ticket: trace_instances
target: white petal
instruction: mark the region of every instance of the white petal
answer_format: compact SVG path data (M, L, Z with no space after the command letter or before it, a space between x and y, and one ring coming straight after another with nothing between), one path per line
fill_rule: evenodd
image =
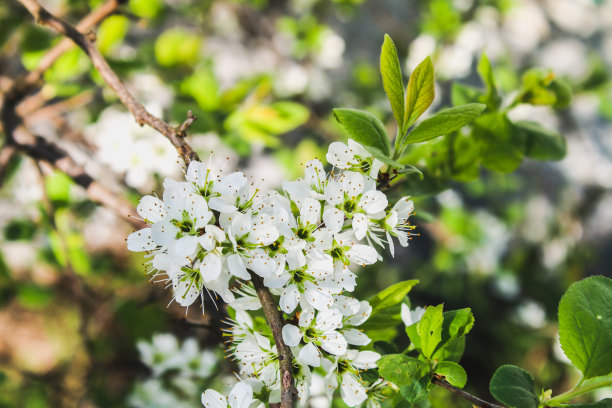
M327 161L334 166L341 169L345 169L349 167L349 163L353 161L354 155L346 144L339 142L332 142L329 146L326 156Z
M233 388L228 397L228 403L231 408L248 408L253 400L253 390L249 385L244 382L238 382Z
M154 249L158 246L152 238L151 228L144 228L129 235L127 239L127 246L128 250L135 252L145 251L149 251Z
M314 367L320 367L320 352L313 343L308 343L301 349L298 355L298 359L304 363Z
M369 214L374 214L384 210L387 207L388 203L387 197L380 191L375 190L373 191L369 191L364 194L359 201L358 206L364 210Z
M348 146L351 151L354 155L357 155L363 158L367 158L371 156L371 155L361 144L357 142L352 139L348 139Z
M323 310L317 314L316 323L316 328L322 331L327 331L336 329L342 327L342 315L339 311L334 308Z
M242 258L239 254L233 254L227 257L227 262L230 273L241 279L248 280L251 278L245 266L244 262Z
M340 183L335 180L330 180L325 187L324 193L326 201L330 204L335 205L341 204L343 201L343 194L342 189Z
M276 260L272 258L265 252L261 251L262 252L257 252L250 257L248 261L247 267L258 275L264 278L271 276L275 276L276 272L278 268L278 264Z
M356 368L363 369L367 369L376 368L377 366L376 362L381 358L381 354L371 351L360 351L352 361L352 363Z
M341 355L346 353L347 349L347 342L343 335L338 332L334 331L329 331L320 336L319 338L321 342L321 347L326 351L331 354L336 355Z
M374 159L370 170L369 176L373 179L377 179L378 177L379 170L383 167L384 163L377 159Z
M201 287L200 287L190 280L188 279L182 280L177 279L173 280L174 299L182 306L188 306L192 304L200 295L201 291Z
M354 199L363 192L365 186L365 182L364 177L360 173L352 172L344 172L341 178L342 191L347 194L350 199Z
M376 250L372 247L368 245L355 244L346 253L347 257L352 261L360 265L368 265L372 264L376 262L378 258L378 254Z
M237 209L234 204L228 201L231 197L227 196L223 196L219 197L211 197L208 202L208 205L210 209L218 211L221 213L231 213L238 210Z
M323 217L323 221L328 229L333 233L339 232L342 228L344 221L344 213L340 210L333 206L328 205L324 209Z
M368 217L364 213L359 213L354 215L352 222L352 226L356 239L360 240L364 238L367 232L368 228Z
M317 158L306 163L304 172L305 180L309 185L317 187L326 181L326 174L324 170L323 165Z
M354 326L359 326L367 320L371 314L372 308L368 301L360 301L359 311L357 313L346 320L347 324Z
M409 198L411 197L404 197L397 201L397 203L392 208L397 212L400 219L404 219L409 217L409 215L413 212L414 208L413 202Z
M305 285L304 297L311 306L320 311L325 310L331 307L334 302L332 296L323 289L317 286L311 282L306 282Z
M294 347L298 345L302 339L302 335L299 328L290 324L286 324L288 325L283 326L282 332L282 336L284 343L290 347Z
M223 195L225 194L234 195L238 193L238 191L246 185L248 181L245 175L241 172L233 172L221 178L222 179L214 184L214 191L219 193Z
M302 327L306 327L310 325L314 318L315 310L311 307L307 307L303 309L299 319L299 326Z
M179 233L179 229L168 220L163 220L156 223L151 227L151 237L158 245L163 246L167 246L175 240L178 233Z
M293 312L297 306L300 298L300 292L295 284L291 284L286 287L281 295L279 303L280 308L284 312L288 314Z
M367 399L367 395L364 387L356 377L349 373L347 373L342 376L341 392L341 396L344 402L350 407L354 407L360 404Z
M225 396L214 390L208 389L202 394L201 401L203 405L207 408L227 408L227 402Z
M360 346L364 346L370 343L371 339L363 332L353 328L341 331L348 344L353 345Z
M320 216L321 206L320 202L312 198L308 197L303 200L300 210L300 216L302 225L318 225Z
M308 263L307 271L315 277L318 278L322 277L327 276L333 273L334 269L334 262L332 257L328 254L324 254L321 258L310 259Z
M242 237L250 231L252 227L252 221L250 212L244 213L236 212L231 215L231 224L229 228L228 234L234 237Z
M203 228L208 222L212 217L212 212L208 210L208 205L206 201L202 196L195 194L190 194L187 199L187 212L194 221L195 219L195 228Z
M204 281L207 282L214 280L218 278L221 272L222 266L222 260L220 255L213 253L208 253L204 258L200 266L200 272Z
M254 243L262 245L267 246L275 242L279 237L279 231L274 225L270 224L255 224L252 228L249 234L249 240Z
M145 221L150 223L154 223L159 221L167 215L163 202L156 197L148 195L143 197L142 197L137 207L137 212Z
M308 185L305 181L298 179L299 180L288 182L283 182L282 185L283 189L288 193L290 198L297 203L301 203L304 198L308 197L310 189Z
M334 308L338 310L342 315L346 317L351 316L359 312L360 307L360 303L357 299L341 295L335 295L334 298Z

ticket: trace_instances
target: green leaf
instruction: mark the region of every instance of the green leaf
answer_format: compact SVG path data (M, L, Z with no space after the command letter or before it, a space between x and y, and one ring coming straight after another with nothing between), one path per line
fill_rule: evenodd
M389 140L383 123L375 116L368 112L354 109L342 108L337 108L333 110L335 118L352 139L365 146L370 146L379 149L384 155L389 156L390 151Z
M565 138L557 132L545 128L536 122L528 121L518 121L513 124L525 134L525 155L532 158L540 160L560 160L565 156L567 151Z
M385 379L401 387L409 385L415 382L427 373L428 369L427 365L423 362L417 359L401 354L390 354L382 356L378 361L377 364L379 368L379 374Z
M479 102L484 95L482 91L476 88L466 85L458 83L453 83L451 91L451 101L454 106L459 106L464 105L470 103L475 103Z
M435 371L436 373L445 377L446 381L450 383L450 384L459 388L463 388L467 381L467 375L464 369L458 364L454 362L448 361L441 361L436 367Z
M402 75L399 59L395 45L391 37L385 34L380 57L380 69L384 88L391 105L392 111L400 129L402 128L404 121L404 93Z
M594 276L571 285L561 299L559 306L559 328L560 342L563 350L572 363L583 372L585 378L606 375L612 372L612 280L602 276Z
M572 90L569 84L562 80L555 78L550 84L550 89L554 92L556 97L556 102L552 105L556 108L563 108L567 107L570 103L572 98Z
M524 370L516 366L510 365L503 365L494 374L490 383L490 392L496 399L511 408L537 408L539 403L539 398L534 389L534 382L532 376Z
M400 303L410 291L419 281L417 280L406 280L408 281L403 281L390 286L381 291L369 300L370 305L372 308L372 315L373 315L383 310L391 307Z
M470 331L474 324L474 316L469 308L462 309L445 312L443 314L442 334L440 342L432 358L442 360L444 354L443 350L455 340L458 338L462 337ZM449 352L452 354L452 350Z
M182 28L170 28L165 31L156 39L154 47L155 55L157 62L163 66L169 67L181 65L190 66L194 65L198 60L200 55L201 41L198 36Z
M203 67L198 69L190 76L184 79L181 85L181 91L195 99L198 104L203 110L212 111L218 109L220 104L219 89L219 85L211 69L208 69Z
M460 129L476 118L486 107L486 105L474 103L457 107L445 109L440 111L434 115L424 120L411 131L405 139L405 143L420 143L452 132Z
M404 132L415 122L432 103L435 95L434 88L434 70L430 57L427 57L415 68L410 77L407 89L403 128Z
M374 147L370 146L364 146L365 149L377 159L389 166L397 169L401 169L405 167L404 165L398 162L383 154L382 151Z
M105 19L101 24L97 32L96 44L103 55L107 55L112 52L117 45L124 39L129 27L129 21L127 17L122 15L112 15Z
M484 166L491 170L508 173L514 171L522 162L524 156L525 146L525 134L515 128L506 115L493 112L495 113L486 113L476 119L473 125L473 136L481 146L482 162Z
M434 354L433 358L442 361L452 361L458 363L461 359L463 355L465 348L465 336L461 336L449 341L445 343L444 347L438 349Z
M151 19L157 16L163 7L163 3L159 0L130 0L128 5L131 12L138 16L142 18Z
M418 323L416 328L420 338L422 354L427 358L431 358L435 350L442 338L443 311L443 304L434 307L432 306L427 307L424 314Z
M489 61L487 55L483 53L479 62L478 67L478 71L482 79L485 84L487 92L482 101L489 107L493 110L495 110L499 107L501 100L498 94L492 67Z
M410 403L413 408L416 404L420 403L426 399L429 393L429 388L431 379L431 375L425 375L418 380L409 385L400 388L400 392L406 401Z

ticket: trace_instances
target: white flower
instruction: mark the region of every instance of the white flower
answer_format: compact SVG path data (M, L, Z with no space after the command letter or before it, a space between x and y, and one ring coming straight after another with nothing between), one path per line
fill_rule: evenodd
M343 400L348 406L353 407L363 403L367 398L366 389L364 384L359 375L359 371L365 369L377 368L376 362L381 358L380 354L370 351L366 351L348 350L343 356L337 356L334 362L324 359L324 368L327 373L325 378L326 388L330 400L334 390L338 388L338 383L340 383L341 396Z
M384 164L380 160L373 158L371 154L360 144L349 138L348 145L340 142L335 142L330 144L326 158L329 163L341 169L354 171L363 173L375 180L378 176L378 172Z
M408 241L412 235L416 235L410 231L415 230L415 226L410 224L408 220L414 209L413 202L407 197L403 197L395 204L385 219L384 223L384 227L386 234L387 241L391 254L394 255L394 248L391 236L397 237L399 242L402 247L408 246Z
M319 258L303 258L300 250L297 257L295 252L289 253L287 258L290 270L286 270L279 276L269 277L264 280L264 284L270 288L283 288L279 303L280 309L289 314L294 311L300 301L319 310L327 309L333 305L333 299L332 295L341 291L341 286L334 281L333 277L334 265L331 256L325 255Z
M282 331L283 339L288 346L293 347L298 346L302 340L307 344L300 351L298 355L299 360L309 365L316 367L320 366L320 358L321 354L318 347L320 347L329 354L338 355L344 354L347 349L347 343L343 336L336 330L342 327L342 316L340 312L333 308L319 311L315 320L315 311L311 308L305 308L300 316L299 323L299 327L289 324L285 325Z
M207 408L248 408L254 400L253 397L253 390L246 382L239 382L232 389L227 399L221 394L214 390L209 389L204 392L201 399L203 405Z
M324 191L327 184L328 178L322 164L319 160L315 159L306 163L304 174L304 179L300 179L290 182L284 182L282 185L283 189L288 193L290 198L299 205L308 197L318 200L324 200Z
M352 219L352 227L358 240L364 238L368 230L369 219L384 218L384 210L388 204L386 196L380 191L376 190L376 186L373 180L353 171L344 173L336 180L330 180L325 190L325 197L327 204L325 208L323 217L326 227L334 233L341 232L345 218Z
M425 309L421 307L417 307L412 311L406 304L402 303L401 308L401 318L404 323L407 327L412 325L420 321L425 311Z

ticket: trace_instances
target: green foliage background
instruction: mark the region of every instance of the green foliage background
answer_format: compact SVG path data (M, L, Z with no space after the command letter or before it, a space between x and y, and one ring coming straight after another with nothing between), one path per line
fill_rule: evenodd
M395 160L419 169L388 191L392 197L413 196L418 237L381 266L360 270L358 294L365 299L396 282L419 279L408 295L412 307L444 304L444 310L471 308L475 321L467 339L461 364L467 372L467 390L489 400L489 381L499 365L514 364L531 372L538 392L545 384L558 392L571 387L581 375L564 361L557 345L557 309L561 296L571 283L591 275L610 275L612 240L612 87L610 83L612 24L603 17L612 14L610 1L593 1L548 3L513 0L463 1L330 1L130 0L97 28L97 45L119 75L131 81L141 102L158 106L168 122L181 123L188 108L197 116L189 139L204 158L210 149L272 183L301 176L302 164L315 156L323 160L328 143L347 138L338 123L352 123L351 109L366 110L374 116L372 131L404 134L413 124L421 95L401 110L404 88L384 86L378 67L384 32L393 36L400 60L383 60L391 78L419 73L435 68L435 98L425 117L440 109L469 103L486 105L487 110L465 129L427 142L428 120L416 122L421 132ZM193 307L186 317L159 284L147 284L143 257L127 252L123 241L131 229L111 214L96 207L63 173L41 174L28 158L12 161L0 195L1 256L0 261L0 407L134 406L127 397L151 373L138 359L135 343L158 332L171 332L180 338L195 336L202 346L215 348L223 341L219 329L210 327L222 313L207 303L205 317ZM146 169L147 184L130 183L127 171L99 158L104 147L96 138L108 106L119 106L83 53L72 48L45 73L42 95L45 105L68 99L76 102L51 118L29 117L42 134L79 153L102 180L135 203L142 193L159 192L164 175L180 174L179 169ZM14 78L36 64L58 37L32 24L26 11L14 2L0 4L0 78ZM383 311L398 327L370 327L385 353L401 352L410 344L395 307ZM75 23L101 0L59 0L48 7ZM470 406L443 390L435 389L422 406ZM199 394L169 387L177 399L198 404ZM120 125L127 135L140 132L132 122ZM142 83L144 73L167 87ZM390 147L386 138L376 146L385 154ZM445 370L463 381L451 363ZM230 376L233 367L228 363L219 370ZM568 13L582 22L572 25ZM517 33L516 21L527 21Z

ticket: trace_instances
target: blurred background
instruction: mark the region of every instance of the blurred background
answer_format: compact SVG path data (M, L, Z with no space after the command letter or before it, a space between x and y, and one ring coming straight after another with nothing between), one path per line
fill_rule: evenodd
M413 307L445 303L445 309L471 307L476 319L462 362L468 374L467 390L489 400L488 381L499 364L514 363L533 373L537 386L552 386L556 393L571 387L579 377L566 363L557 341L556 315L559 298L570 283L595 273L612 277L612 2L603 0L288 0L128 0L97 28L97 46L145 107L174 123L182 122L189 108L197 117L188 140L203 158L224 161L272 187L302 174L302 164L315 157L324 159L328 143L345 137L329 115L335 106L366 109L392 123L391 111L382 87L377 65L384 32L394 38L406 76L427 54L432 56L436 73L436 99L429 113L451 104L453 82L484 88L476 69L483 50L490 60L500 94L510 104L530 68L550 69L572 87L573 99L566 109L520 104L509 110L509 118L534 120L566 136L568 155L559 162L524 161L514 172L500 173L474 166L468 173L449 172L436 161L437 151L414 151L412 163L425 171L425 180L411 179L388 192L393 198L412 195L416 209L414 220L420 235L383 264L359 271L358 295L365 298L402 279L421 280L409 295ZM195 407L203 389L220 384L233 368L224 360L218 310L208 306L206 314L169 305L171 294L158 284L150 283L141 255L127 252L124 239L133 229L119 216L93 203L66 175L18 154L3 163L0 197L0 407ZM44 73L44 85L24 102L23 111L28 127L66 150L107 188L135 204L141 195L161 191L162 178L182 176L172 144L150 129L138 127L78 48L71 48ZM0 3L0 89L37 64L58 39L55 34L34 25L29 14L15 1ZM49 0L41 3L74 24L104 0ZM430 402L433 407L470 407L442 389L433 391ZM402 330L394 342L401 351L408 340Z

